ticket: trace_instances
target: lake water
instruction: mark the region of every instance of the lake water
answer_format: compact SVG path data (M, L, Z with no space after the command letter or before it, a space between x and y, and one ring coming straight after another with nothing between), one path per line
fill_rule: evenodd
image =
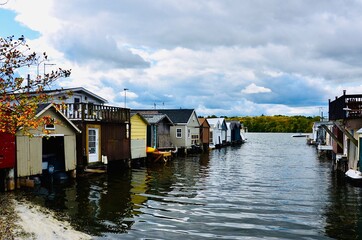
M306 138L291 138L292 134L270 133L247 133L248 141L243 145L214 150L208 154L196 155L176 159L164 165L144 166L137 166L116 175L90 175L85 178L80 178L65 186L54 186L50 189L38 188L33 191L17 191L17 198L24 198L55 211L58 218L68 220L78 230L91 234L97 239L277 239L362 239L362 188L346 183L344 177L331 172L331 160L318 158L315 147L306 145Z

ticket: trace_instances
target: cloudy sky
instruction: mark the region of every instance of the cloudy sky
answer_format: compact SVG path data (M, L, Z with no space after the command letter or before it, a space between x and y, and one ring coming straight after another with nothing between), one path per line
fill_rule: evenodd
M297 0L293 1L277 0L106 0L65 0L61 1L45 0L0 0L7 4L0 6L0 37L24 35L33 50L40 53L46 51L53 66L48 65L46 69L60 67L73 70L70 78L59 80L55 87L84 87L108 100L111 105L124 107L124 88L130 89L126 92L127 108L194 108L199 116L215 115L220 116L296 115L319 116L321 111L328 114L328 100L342 95L344 88L349 94L362 92L362 0Z

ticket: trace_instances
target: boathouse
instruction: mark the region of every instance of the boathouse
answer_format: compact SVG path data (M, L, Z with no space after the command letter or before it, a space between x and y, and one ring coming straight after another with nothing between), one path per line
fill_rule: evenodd
M197 115L194 109L160 109L158 111L168 116L174 124L174 125L170 127L171 141L173 145L184 150L186 153L190 152L199 151L200 141L200 128L199 130L200 124Z
M166 115L170 119L171 125L169 125L170 133L170 141L173 147L180 149L178 150L183 149L185 153L192 151L199 148L200 140L199 130L200 124L198 118L194 109L139 109L137 110L131 110L142 114L150 123L149 117L150 115L161 114ZM164 136L168 135L168 133L164 131ZM180 153L181 151L177 151Z
M173 145L171 141L170 129L173 124L173 123L170 119L166 114L158 113L153 114L149 113L147 114L142 114L143 117L147 120L149 124L147 128L147 146L161 150L169 149L173 148Z
M207 118L208 123L209 121L210 127L210 142L211 148L219 148L223 146L227 143L227 127L226 122L224 118Z
M230 144L238 144L243 143L243 140L241 134L242 129L242 125L240 122L240 121L231 120L227 120L226 122L227 128L227 138L226 142Z
M142 117L142 115L138 113L131 113L131 119L130 117L131 127L131 157L133 161L133 159L137 159L146 158L147 156L146 152L147 144L147 129L148 123L146 119Z
M359 135L358 131L362 128L362 94L347 94L344 89L342 97L336 97L334 101L329 100L329 120L333 122L333 128L329 133L333 139L333 157L337 166L337 168L345 172L349 169L357 169L361 154L361 148L358 144Z
M199 116L200 128L200 143L202 147L203 151L207 151L209 150L210 138L210 126L206 118L200 118Z
M74 175L76 167L76 136L82 132L52 104L43 104L38 106L36 118L49 117L53 120L53 123L45 126L40 126L36 129L29 130L32 136L24 135L21 129L16 132L16 177L25 177L44 174L43 173L69 172Z
M78 127L83 132L77 138L77 169L81 171L88 167L106 164L111 165L108 169L117 171L124 166L128 166L131 157L130 134L130 109L105 105L107 100L81 87L77 88L73 88L57 90L45 91L49 95L53 96L53 101L59 104L60 111Z

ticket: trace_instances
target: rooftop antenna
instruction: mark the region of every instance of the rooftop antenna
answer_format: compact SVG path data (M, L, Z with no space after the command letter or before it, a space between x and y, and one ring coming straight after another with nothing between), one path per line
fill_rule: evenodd
M321 107L319 108L320 112L320 118L321 116L320 120L323 121L324 120L323 111L323 107Z

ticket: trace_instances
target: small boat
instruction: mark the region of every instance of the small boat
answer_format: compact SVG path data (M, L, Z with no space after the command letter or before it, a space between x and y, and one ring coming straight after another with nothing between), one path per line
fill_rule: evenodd
M349 169L345 174L345 176L353 180L362 180L362 173L360 171L352 169Z
M160 149L149 147L147 147L146 150L147 155L149 160L150 161L154 163L160 161L158 160L163 160L165 163L171 160L178 150L177 148L173 150L163 151L158 150Z
M297 134L292 135L292 137L307 137L310 135L306 134L299 133Z

